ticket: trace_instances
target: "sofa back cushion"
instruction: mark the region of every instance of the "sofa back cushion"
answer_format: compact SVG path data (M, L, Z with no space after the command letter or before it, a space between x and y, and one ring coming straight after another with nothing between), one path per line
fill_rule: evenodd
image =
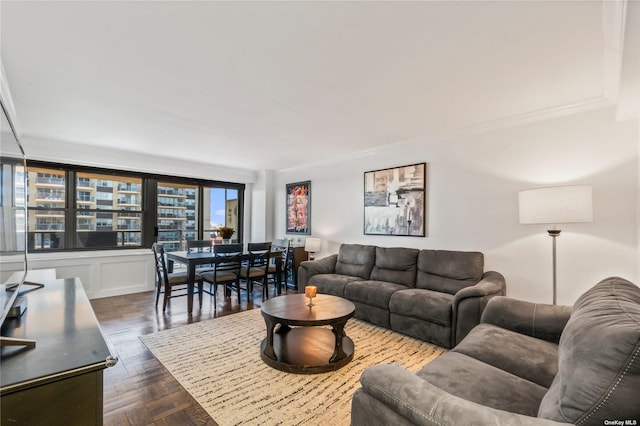
M478 252L469 252L438 250L421 250L418 256L416 287L431 290L454 294L461 289L475 284L481 280L484 270L484 258L482 253Z
M403 248L392 248L376 247L375 263L371 273L370 279L374 280L390 282L404 285L410 287L415 287L417 268L417 260L419 249Z
M374 265L375 259L375 246L354 244L342 244L340 247L336 263L335 272L339 274L359 277L363 279L369 279L371 271Z
M558 373L541 403L538 416L547 419L578 424L607 424L605 420L626 419L640 420L640 408L638 392L640 388L640 288L622 278L612 277L602 281L582 295L575 303L569 320L561 336L558 351Z

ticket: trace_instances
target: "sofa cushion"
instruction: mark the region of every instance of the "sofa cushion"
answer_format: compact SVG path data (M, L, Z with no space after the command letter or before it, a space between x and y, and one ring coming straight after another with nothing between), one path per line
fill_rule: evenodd
M375 263L370 276L370 280L384 281L396 283L404 285L408 287L415 287L418 250L409 248L392 248L376 247Z
M310 277L308 284L316 286L318 293L327 294L344 297L344 290L347 284L350 282L361 280L361 278L352 276L336 274L320 274Z
M486 406L510 412L531 416L536 416L539 404L546 392L547 388L460 353L454 352L449 352L429 363L417 373L420 378L455 396Z
M347 284L345 288L345 298L352 301L374 306L389 311L389 301L393 293L406 288L404 285L381 281L374 281L369 280L365 281L354 281Z
M388 308L383 308L367 303L363 303L353 300L353 303L355 307L355 311L354 318L369 322L370 323L389 329L391 328L390 316Z
M561 336L559 344L559 364L558 373L540 406L538 417L577 424L603 424L606 419L640 419L640 407L638 396L640 385L640 288L621 278L613 277L602 281L580 297L574 305L571 316Z
M389 303L389 308L390 312L400 315L412 317L443 325L450 326L452 322L452 305L454 297L450 294L421 289L412 288L410 289L403 289L393 294Z
M558 353L558 344L535 338L489 324L480 324L473 329L452 351L464 354L523 378L542 386L548 389L557 373Z
M338 274L359 277L363 279L369 279L375 260L375 246L354 244L342 244L340 247L335 268L335 272Z
M435 250L421 250L418 256L416 287L426 289L454 294L461 289L475 284L482 278L484 270L484 261L483 254L479 252L470 252Z
M452 347L452 337L451 326L441 324L426 320L389 312L389 316L390 328L394 331L413 337L417 339L429 342L441 347L448 349Z

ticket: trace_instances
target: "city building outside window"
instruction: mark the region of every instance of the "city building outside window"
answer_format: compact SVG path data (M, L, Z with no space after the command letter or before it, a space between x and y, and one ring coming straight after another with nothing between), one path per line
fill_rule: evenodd
M92 173L78 172L76 176L76 204L75 208L76 224L76 248L109 247L142 247L142 188L142 179L135 177L114 176L102 175Z
M219 228L224 226L235 230L231 240L236 242L238 241L239 219L239 191L235 189L216 187L207 187L203 188L204 224L203 234L210 236L214 242L223 241L218 231Z
M157 241L163 244L166 251L185 250L187 239L198 239L197 216L197 204L198 186L175 183L163 182L158 182L157 187L157 226L158 230Z
M27 192L28 220L27 224L28 240L28 251L41 250L56 250L65 248L65 235L67 207L66 198L66 172L62 170L33 167L28 167L27 176Z
M0 241L0 252L5 253L17 253L24 252L25 248L25 227L26 213L24 208L26 192L24 176L25 171L22 161L11 158L2 157L3 162L0 166L0 227L2 230L3 237Z

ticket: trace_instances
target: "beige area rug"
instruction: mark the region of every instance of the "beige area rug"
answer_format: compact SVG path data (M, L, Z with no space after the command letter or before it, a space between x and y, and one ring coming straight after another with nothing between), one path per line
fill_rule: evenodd
M355 349L353 361L335 372L312 375L303 375L281 372L266 365L260 358L259 346L267 332L259 308L140 337L146 346L219 425L348 425L350 421L350 407L352 394L359 386L359 379L365 367L378 364L399 363L414 372L443 353L445 349L354 319L349 320L345 329L348 336L354 341Z

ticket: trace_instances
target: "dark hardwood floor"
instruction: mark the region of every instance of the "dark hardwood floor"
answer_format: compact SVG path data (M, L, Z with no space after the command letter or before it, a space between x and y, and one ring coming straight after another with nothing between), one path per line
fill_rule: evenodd
M172 298L166 312L162 313L162 299L155 308L155 291L91 300L93 307L104 333L112 348L120 358L116 366L106 369L104 373L104 425L217 425L214 421L153 356L138 338L161 330L178 327L249 309L259 308L262 300L260 287L253 291L252 302L248 303L246 293L242 292L242 303L238 304L235 292L227 299L219 294L216 307L211 296L204 294L202 308L198 307L196 295L192 316L187 314L187 297Z

